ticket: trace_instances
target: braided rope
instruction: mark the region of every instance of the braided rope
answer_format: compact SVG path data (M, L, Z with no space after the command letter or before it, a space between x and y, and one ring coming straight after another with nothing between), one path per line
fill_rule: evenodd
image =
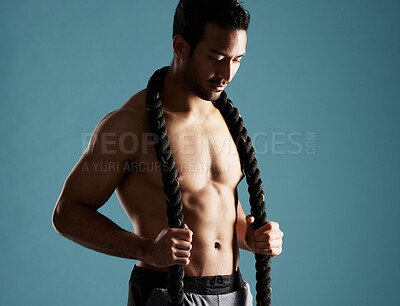
M153 135L157 159L161 165L162 178L166 197L168 221L170 227L183 228L183 220L181 196L177 179L178 175L169 145L169 141L165 125L165 119L163 115L161 96L164 80L170 67L165 67L156 71L150 79L147 88L146 103L150 129ZM255 151L250 138L247 134L247 131L237 109L227 97L224 90L220 97L214 103L221 113L237 146L242 166L246 174L246 179L250 196L251 213L255 219L253 225L255 230L259 228L267 222L267 216L265 210L264 193L262 189L263 185L255 156ZM256 294L257 305L262 306L271 305L271 299L270 256L256 253L256 278L257 282L256 286L257 296ZM173 266L169 268L168 289L168 297L170 305L174 305L183 306L183 281L184 271L182 266Z
M255 219L253 224L255 231L267 222L267 216L265 210L265 198L263 190L263 184L261 179L257 161L255 157L255 151L251 139L248 135L242 118L239 114L238 109L234 107L232 101L228 99L224 90L218 99L214 103L222 115L228 127L232 137L235 142L246 177L248 185L248 190L250 197L251 214ZM271 281L270 256L256 253L255 255L256 261L256 297L257 305L264 306L271 305Z
M164 186L164 192L166 196L168 223L169 227L174 228L184 228L182 210L183 206L181 200L181 193L179 189L178 174L173 157L172 157L165 125L165 119L163 115L163 110L161 106L161 93L163 86L163 82L168 71L169 67L164 67L153 74L148 83L146 98L146 104L150 127L155 145L155 150L158 162L160 163L162 175L162 179ZM168 284L168 298L170 305L183 306L183 283L184 271L183 266L177 265L169 267Z

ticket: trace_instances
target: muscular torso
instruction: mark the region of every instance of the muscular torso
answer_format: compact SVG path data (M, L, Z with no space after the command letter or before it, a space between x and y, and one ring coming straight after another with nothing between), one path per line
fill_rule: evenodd
M223 118L217 109L208 103L209 111L205 116L199 117L189 116L186 112L172 113L165 109L166 126L173 155L179 175L179 185L182 195L184 221L193 233L192 248L189 266L185 266L185 274L202 276L231 274L236 270L239 259L239 254L235 228L237 217L237 208L238 202L236 188L243 176L241 171L239 158L236 147L231 137ZM115 191L134 228L135 233L144 237L152 239L156 238L162 229L168 226L166 211L166 204L159 165L157 161L149 130L145 104L145 90L130 99L122 108L131 110L138 130L137 135L138 144L135 161L136 170L127 173ZM139 261L138 266L155 268Z

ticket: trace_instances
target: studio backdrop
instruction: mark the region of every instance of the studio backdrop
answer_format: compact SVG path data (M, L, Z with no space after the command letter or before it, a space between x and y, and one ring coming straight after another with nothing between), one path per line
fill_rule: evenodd
M268 219L278 222L285 234L282 254L272 260L272 303L278 306L399 305L398 274L400 195L399 119L400 115L400 2L393 0L303 0L246 0L243 5L251 14L246 57L227 92L240 111L255 146L264 185ZM106 114L118 108L134 94L144 88L153 71L172 62L172 22L177 0L119 1L3 0L0 4L0 156L1 160L0 225L0 305L105 306L126 305L130 273L135 261L108 256L86 249L56 234L51 223L52 212L65 180L84 150L95 126ZM114 194L100 211L125 229L134 230ZM240 269L255 295L254 254L241 250ZM247 187L244 181L239 187L239 196L245 211L249 213Z

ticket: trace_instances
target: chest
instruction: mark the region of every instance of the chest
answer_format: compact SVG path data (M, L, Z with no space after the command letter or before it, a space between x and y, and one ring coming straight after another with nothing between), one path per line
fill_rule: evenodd
M207 122L182 125L175 121L171 121L166 124L171 148L179 175L178 179L182 190L198 190L211 183L216 183L232 187L236 187L242 176L240 161L236 146L223 119L219 120L211 120Z

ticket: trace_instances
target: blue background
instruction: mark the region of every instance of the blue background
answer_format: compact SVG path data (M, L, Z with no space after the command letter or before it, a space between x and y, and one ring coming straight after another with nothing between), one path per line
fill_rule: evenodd
M400 305L398 279L400 179L399 171L400 59L400 2L387 0L302 0L247 0L245 6L252 14L246 58L227 92L241 112L251 136L256 138L256 148L265 188L268 218L279 222L284 232L284 252L272 261L273 305ZM126 305L127 285L133 261L103 255L81 247L55 233L51 224L51 215L64 181L83 151L87 138L102 117L122 104L132 95L146 86L147 79L156 68L169 64L172 58L171 38L173 14L177 1L167 0L129 1L21 0L0 2L0 101L1 181L0 208L1 262L0 305ZM127 230L133 229L114 195L101 211ZM251 253L242 252L240 268L254 290L254 260ZM245 211L249 211L245 184L240 184L240 195Z

